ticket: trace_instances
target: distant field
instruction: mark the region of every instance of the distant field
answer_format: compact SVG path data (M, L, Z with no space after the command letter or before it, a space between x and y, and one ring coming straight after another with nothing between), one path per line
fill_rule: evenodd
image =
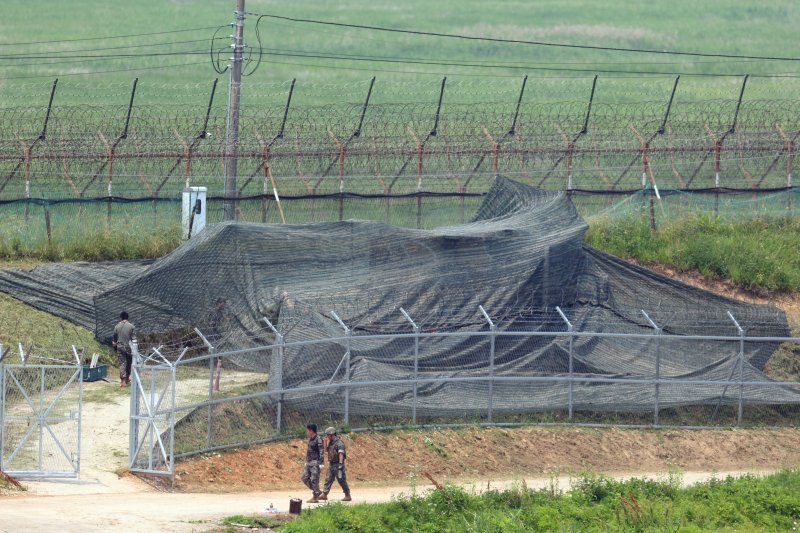
M363 100L371 77L376 75L375 101L435 101L442 76L447 74L451 99L514 101L524 74L530 75L526 100L586 100L594 73L599 74L597 100L666 100L675 76L618 79L618 75L601 71L652 71L691 74L771 74L797 71L795 62L666 56L466 41L359 30L263 19L260 24L262 43L268 53L328 55L333 54L369 55L420 60L506 64L500 69L276 56L265 56L259 69L245 81L245 104L261 106L284 101L290 79L298 79L295 97L297 105ZM203 28L227 24L233 19L234 1L154 0L100 2L84 0L43 0L35 2L6 2L0 22L1 48L0 102L1 106L45 104L52 78L61 77L57 103L126 103L131 80L138 75L142 82L137 102L205 103L215 74L207 54L213 29L119 39L8 46L17 43L145 33L184 28ZM696 2L685 0L646 3L611 0L600 3L592 0L527 2L458 0L389 2L355 0L281 3L247 0L247 11L361 24L514 39L619 47L772 56L790 56L800 20L800 3L789 0L761 4L746 0ZM742 80L738 78L700 78L683 76L677 98L736 98ZM762 94L777 98L797 98L800 93L800 80L752 78L747 91L752 99ZM101 56L112 53L144 54L186 51L191 55L105 59ZM245 25L245 43L255 47L255 17L250 16ZM21 60L9 58L9 54L42 53L48 58ZM85 72L143 68L157 69L84 76ZM223 73L220 99L223 104L228 75ZM81 58L53 59L70 51ZM134 49L114 48L134 44L155 45ZM231 28L223 28L218 34L226 38ZM574 70L547 71L544 67Z

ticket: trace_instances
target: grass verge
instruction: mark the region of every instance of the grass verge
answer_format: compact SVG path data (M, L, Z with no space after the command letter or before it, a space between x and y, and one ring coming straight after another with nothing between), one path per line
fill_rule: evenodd
M453 485L423 495L402 496L388 503L351 505L333 504L306 511L294 521L281 527L280 531L299 533L330 531L368 531L372 532L421 531L494 531L511 532L534 531L772 531L797 529L800 512L800 471L794 470L763 477L748 476L713 480L681 489L680 476L671 476L665 481L638 479L618 481L602 476L587 474L578 478L569 492L563 493L553 487L534 491L522 485L503 491L490 491L475 495Z
M101 362L112 366L116 365L116 359L109 348L98 343L93 333L62 319L36 309L7 295L0 293L0 343L13 347L20 343L29 351L37 354L40 348L45 350L49 356L72 360L71 346L75 345L84 355L84 359L90 359L93 352L101 355ZM14 363L19 361L9 359L5 362ZM52 351L58 350L57 354Z
M592 225L586 235L586 240L590 245L618 256L643 262L655 262L684 271L695 270L708 277L727 279L741 288L763 292L800 291L800 218L769 218L729 221L703 213L669 222L653 232L645 218L627 218L616 220L598 221Z

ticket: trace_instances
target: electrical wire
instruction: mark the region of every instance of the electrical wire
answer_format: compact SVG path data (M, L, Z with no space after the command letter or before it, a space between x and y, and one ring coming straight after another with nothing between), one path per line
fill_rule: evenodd
M227 65L224 69L220 67L220 58L221 52L218 52L215 59L214 50L214 46L217 35L219 31L228 26L220 26L216 28L210 43L209 53L211 62L213 68L217 74L222 74L228 70Z
M566 61L544 62L537 61L528 64L533 65L633 65L685 65L685 62L671 61L656 62L606 61ZM510 61L462 59L452 59L452 61L466 62L467 61L479 64L506 65L519 65L520 61ZM715 64L720 65L746 63L758 63L762 61L754 60L744 59L746 60L706 61L698 61L692 62L693 65L698 64ZM265 48L263 49L271 52L298 53L319 53L315 51L290 49L272 48ZM399 56L366 56L362 54L352 54L336 53L343 58L352 57L381 57L389 59L410 59Z
M311 54L263 52L263 54L269 56L335 60L418 65L445 66L463 68L508 69L530 71L572 72L587 73L624 74L641 76L672 77L677 75L699 77L744 77L746 73L697 73L639 70L587 69L563 67L549 67L518 65L519 66L478 63L465 63L429 60L399 59L394 59L378 56L343 56L327 54ZM359 70L375 72L382 72L449 75L447 73L442 73L411 71L403 71L368 69L312 64L285 62L274 62L272 63L325 68L336 68L344 70ZM750 74L750 77L769 78L799 78L800 74L792 73L766 73L764 74Z
M204 55L208 52L204 49L191 50L164 52L132 53L127 53L105 54L101 55L93 54L86 54L55 56L32 56L8 57L0 55L0 61L9 60L53 59L109 59L132 58L143 57L141 58L181 55Z
M571 61L565 60L554 62L537 62L534 64L551 65L617 65L621 64L628 65L634 64L639 65L685 65L686 61L633 61L629 60L621 61ZM692 61L692 65L719 64L719 65L745 63L758 63L762 60L748 59L742 59L740 60L730 59L725 60L703 61ZM362 39L384 44L388 47L396 46L397 43L391 42L384 39L379 39L372 37L359 37ZM267 21L264 23L282 28L296 28L291 24L283 24L273 21ZM343 37L341 33L334 30L320 30L318 32ZM258 31L258 23L262 17L260 17L256 24L256 31ZM273 49L273 51L293 51L289 50ZM493 61L496 63L506 63L503 61ZM480 61L467 59L465 61ZM456 59L456 61L462 61L462 59Z
M454 62L430 60L415 58L398 59L382 56L364 56L312 53L287 53L263 52L264 55L272 56L319 59L326 59L346 61L360 61L382 63L393 63L417 65L423 65L476 68L503 69L534 71L578 72L589 73L615 73L649 75L666 75L673 76L678 75L708 77L743 77L746 73L696 73L606 69L588 69L565 67L547 67L523 65L493 64L466 62ZM794 74L779 73L774 75L785 76Z
M423 36L448 38L466 40L512 44L523 44L550 47L633 53L640 53L697 57L710 57L740 59L749 59L775 61L789 61L796 62L800 61L800 57L762 56L697 52L690 52L601 46L591 45L578 45L540 41L533 41L471 36L465 35L392 28L377 26L363 25L289 17L271 14L263 14L246 12L247 15L270 18L295 22L387 32Z
M20 42L12 43L0 43L0 46L13 46L28 45L47 44L73 42L88 41L111 39L116 39L147 36L161 35L188 32L209 30L218 28L216 26L212 26L208 27L202 27L182 29L145 33L121 35L116 35L100 37L93 37L57 40Z
M5 54L0 54L0 57L7 58L13 58L15 57L26 58L30 56L45 56L45 54L53 55L57 55L81 52L91 52L115 50L154 47L158 47L179 44L188 44L192 43L207 42L206 38L200 39L178 41L172 41L155 43L139 44L134 44L121 46L94 48L88 48L69 50L63 50L43 52L29 52Z
M146 67L140 67L117 69L104 70L88 72L63 73L58 75L58 77L71 76L80 76L100 74L122 72L133 72L169 68L176 68L208 63L205 60L201 62L194 62L175 64ZM51 75L36 75L16 76L0 77L0 80L35 79L36 78L47 78L52 79L54 75L50 74Z

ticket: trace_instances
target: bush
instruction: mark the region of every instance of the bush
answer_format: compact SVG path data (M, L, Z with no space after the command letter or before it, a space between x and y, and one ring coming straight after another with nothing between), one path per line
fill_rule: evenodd
M301 533L334 530L360 532L496 531L501 532L582 530L587 531L715 531L721 529L736 531L759 531L792 530L800 514L800 470L782 472L763 478L748 476L715 480L680 489L680 478L672 475L665 481L638 479L620 481L586 473L574 481L572 491L555 495L550 489L532 490L520 485L505 491L488 491L481 494L469 493L458 487L445 486L444 490L433 490L425 496L404 496L385 504L345 506L339 503L305 511L296 521L283 526L282 531Z

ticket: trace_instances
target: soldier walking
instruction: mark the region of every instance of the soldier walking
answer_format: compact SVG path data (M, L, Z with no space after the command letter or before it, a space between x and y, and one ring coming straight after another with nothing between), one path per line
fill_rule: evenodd
M128 321L129 315L125 310L120 313L120 321L115 327L112 339L112 344L117 352L120 371L120 387L127 387L130 383L130 377L132 362L132 354L130 342L136 339L134 325Z
M325 432L328 441L327 446L329 466L322 494L316 499L321 500L328 500L327 496L333 484L334 478L337 480L344 493L344 497L341 501L351 501L350 490L346 478L345 464L346 460L346 453L345 444L337 434L337 430L332 427L328 427Z
M318 503L321 494L319 485L320 477L320 470L324 465L325 452L322 438L317 433L317 425L310 422L307 426L307 450L304 469L301 479L304 484L312 491L313 495L312 499L308 500L308 503Z

